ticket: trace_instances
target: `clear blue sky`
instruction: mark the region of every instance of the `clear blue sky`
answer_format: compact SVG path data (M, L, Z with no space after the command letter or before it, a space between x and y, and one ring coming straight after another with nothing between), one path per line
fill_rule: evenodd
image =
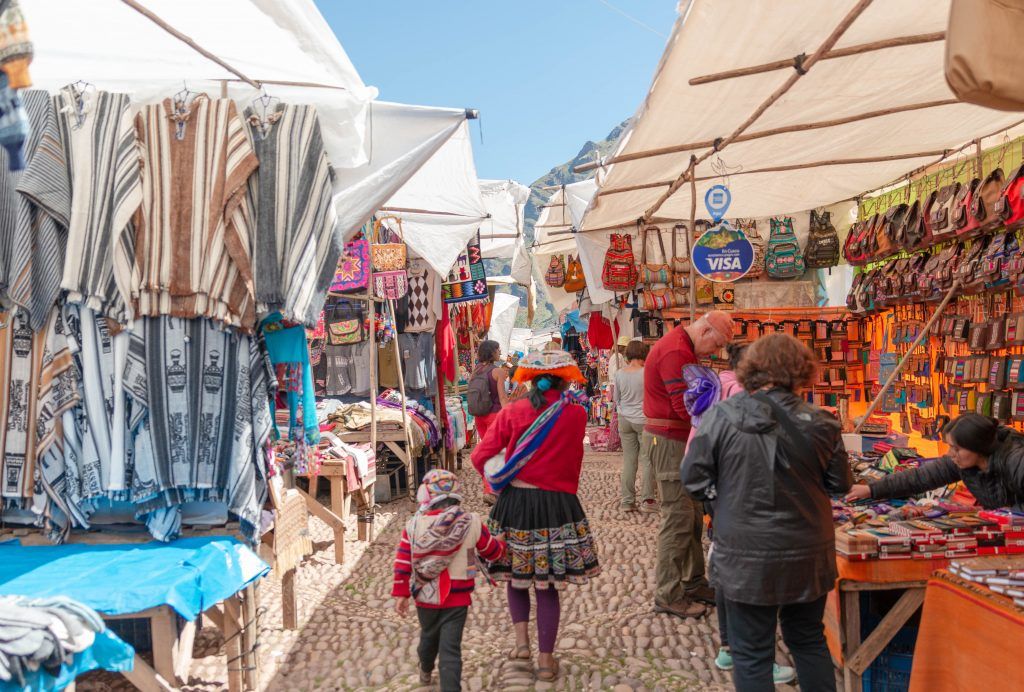
M481 111L484 142L480 143L477 123L473 127L476 162L480 178L511 178L527 184L574 156L585 141L603 139L614 126L634 113L645 94L676 16L675 0L519 0L511 3L492 0L315 0L367 85L377 86L382 100L422 105L477 108ZM636 22L656 30L659 36ZM632 16L633 22L615 9Z

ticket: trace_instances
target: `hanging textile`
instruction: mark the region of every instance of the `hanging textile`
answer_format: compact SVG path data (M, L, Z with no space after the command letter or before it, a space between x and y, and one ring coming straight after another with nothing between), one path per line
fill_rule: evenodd
M240 522L245 536L255 536L267 491L266 465L255 462L271 432L270 398L274 382L256 337L222 330L212 321L161 317L136 320L130 339L124 379L131 409L129 424L135 438L131 498L138 516L145 519L155 537L166 541L176 536L180 527L179 506L186 501L223 501Z
M311 106L279 104L263 121L251 106L244 111L251 142L259 161L259 169L249 178L246 205L252 231L255 300L264 305L263 312L280 311L287 320L314 326L335 273L341 251L341 236L332 200L332 170L327 158L316 110Z
M87 89L80 91L73 85L67 85L54 98L61 147L64 153L66 182L58 179L55 167L51 176L27 178L19 184L19 191L33 199L56 219L68 219L67 243L61 288L68 291L68 301L83 304L126 325L133 318L130 305L132 269L135 251L132 219L143 200L140 160L130 108L130 95ZM60 204L66 202L61 191L70 189L70 207L62 208Z
M0 294L5 294L7 301L28 311L30 327L35 330L42 328L59 294L66 251L66 230L71 203L66 163L61 145L56 116L50 94L41 90L27 90L20 93L31 125L31 132L22 152L28 164L21 173L9 173L4 149L0 148Z
M408 333L415 332L433 332L437 323L440 319L443 306L441 295L441 285L440 278L424 259L413 259L409 261L408 319L404 331Z
M446 281L442 286L442 296L444 302L450 304L477 301L484 301L488 299L486 272L480 246L479 231L475 237L468 245L466 251L460 254Z
M253 273L250 253L253 233L243 206L248 179L258 166L256 155L233 101L226 99L212 100L200 93L182 110L170 99L143 107L137 119L144 178L144 195L137 241L135 290L139 315L153 317L165 315L188 318L204 317L251 331L255 325L255 305L252 291Z

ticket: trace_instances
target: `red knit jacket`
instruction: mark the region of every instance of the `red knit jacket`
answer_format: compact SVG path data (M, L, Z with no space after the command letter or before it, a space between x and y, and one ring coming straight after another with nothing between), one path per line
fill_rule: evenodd
M396 552L392 596L398 598L407 598L411 596L410 583L412 573L411 566L411 548L407 532L404 528ZM450 592L440 605L417 603L418 607L439 609L472 605L472 593L475 587L475 579L452 579ZM481 523L481 532L475 548L481 558L490 562L496 561L504 555L506 548L505 542L492 536L489 532L485 524ZM428 515L439 514L443 509L428 511ZM445 579L449 577L446 569L438 579Z
M528 463L517 474L516 479L544 490L576 494L583 461L583 442L587 419L586 409L579 405L570 405L560 415L549 433ZM474 448L471 457L474 466L482 475L485 462L502 451L509 457L521 436L544 410L559 398L559 392L550 391L544 394L548 405L537 411L527 398L516 401L502 409L490 426L484 439Z
M690 417L683 402L686 385L682 372L684 365L698 363L692 341L681 324L669 332L653 345L645 361L644 374L644 414L648 421L644 430L664 437L685 442L690 434ZM667 419L683 421L683 427L668 427L652 424L649 419Z

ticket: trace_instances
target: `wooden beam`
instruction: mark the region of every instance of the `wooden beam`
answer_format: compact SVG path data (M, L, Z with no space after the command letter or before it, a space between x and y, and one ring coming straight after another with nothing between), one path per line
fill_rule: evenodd
M769 108L790 90L794 84L816 64L827 52L831 50L842 36L862 13L871 5L872 0L858 0L857 2L814 53L803 63L801 71L794 71L786 81L763 101L759 107L726 138L697 158L690 170L695 174L697 165L725 148L746 131ZM686 182L687 171L684 171L655 202L644 214L642 221L647 224L665 202Z
M179 31L148 9L135 0L122 0L123 3L140 13L165 31L184 43L197 52L229 72L235 75L242 81L258 89L262 88L260 82L250 78L209 51L201 47L191 38Z
M169 682L175 680L175 658L178 643L177 614L168 606L160 606L150 617L152 652L154 663L154 667L159 675Z
M285 630L296 630L298 627L298 617L297 596L295 586L296 568L292 568L282 575L282 625Z
M692 236L695 230L697 197L696 186L696 178L694 170L696 163L696 158L691 155L690 171L691 189L690 223L685 232L689 270L689 313L691 325L696 320L696 272L692 254ZM674 258L668 262L674 262Z
M844 692L861 692L862 683L861 676L856 674L849 666L849 660L853 652L860 648L861 640L860 594L856 592L840 592L843 626L843 664Z
M755 140L784 134L829 128L895 114L951 105L962 103L956 99L939 100L880 109L838 118L814 122L791 125L743 134L734 139L733 143ZM705 140L614 156L604 161L585 164L572 170L578 173L612 164L685 152L715 146L716 140Z
M174 673L179 687L188 684L190 670L192 662L195 637L197 626L196 620L185 622L178 637L174 654Z
M228 685L229 692L243 692L243 664L241 633L240 605L237 596L232 595L224 601L224 626L225 656L227 665Z
M296 487L295 489L303 495L307 507L312 514L320 519L333 529L339 529L344 532L344 521L334 513L322 505L312 496L301 489Z
M132 671L122 671L121 675L139 690L143 692L170 692L178 688L173 687L161 676L143 659L136 652Z
M945 32L934 32L930 33L880 40L827 51L821 56L819 60L828 60L871 52L886 49L941 41L945 40ZM801 60L806 58L805 53L800 56L770 62L764 64L730 70L690 79L688 83L692 86L701 85L723 80L784 69L791 68L797 69ZM805 61L802 69L808 69Z
M906 590L896 603L864 641L844 662L844 666L849 669L857 676L861 676L868 667L891 640L897 632L922 605L925 595L925 589L920 588Z

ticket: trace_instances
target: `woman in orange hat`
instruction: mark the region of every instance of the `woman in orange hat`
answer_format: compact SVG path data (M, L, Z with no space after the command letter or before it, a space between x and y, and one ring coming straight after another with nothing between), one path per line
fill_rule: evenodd
M583 442L587 420L582 394L569 390L571 382L584 383L585 379L570 354L560 350L532 351L519 361L513 380L532 383L530 394L499 411L487 437L472 451L473 466L500 492L488 522L492 534L508 543L508 554L490 568L494 579L506 582L511 617L515 631L516 645L508 654L511 659L531 659L529 623L531 610L529 588L534 587L537 602L538 680L551 681L558 676L558 662L553 656L560 618L559 592L569 584L583 584L600 571L596 550L586 516L577 496L583 456Z

